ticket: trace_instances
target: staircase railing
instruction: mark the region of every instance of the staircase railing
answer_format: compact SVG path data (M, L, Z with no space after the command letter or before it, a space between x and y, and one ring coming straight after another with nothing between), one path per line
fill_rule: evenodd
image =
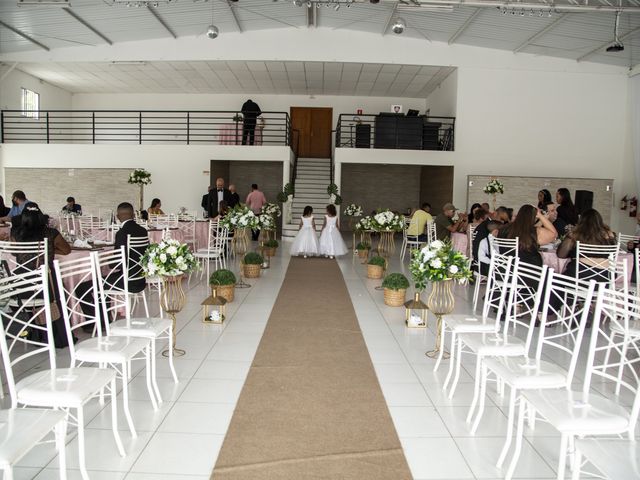
M295 192L295 181L297 177L297 173L298 155L299 148L300 132L296 129L291 129L291 140L290 144L292 148L294 156L293 161L293 166L291 170L290 178L290 182L294 188Z

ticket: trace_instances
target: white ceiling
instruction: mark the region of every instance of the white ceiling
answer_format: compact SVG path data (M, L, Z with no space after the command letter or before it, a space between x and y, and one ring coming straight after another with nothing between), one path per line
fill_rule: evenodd
M146 62L114 63L105 62L49 63L20 63L19 69L74 93L150 93L237 93L345 95L424 98L436 88L455 68L449 67L403 65L321 62L205 61L185 62Z
M112 65L108 63L19 63L18 68L74 92L136 92L140 91L218 93L233 92L415 96L430 92L451 70L438 67L309 62L241 62L200 61L196 62L148 62L144 65ZM313 8L316 26L331 29L363 31L378 35L393 35L388 27L399 11L408 23L403 35L431 42L453 43L631 67L640 64L640 13L622 13L620 20L620 34L626 47L623 53L606 53L605 48L613 39L614 13L593 12L561 13L539 16L538 11L503 15L498 9L457 6L451 11L429 11L418 7L406 12L391 0L383 0L378 4L356 3L350 8ZM230 32L263 31L280 28L307 29L309 25L308 7L295 7L290 0L240 0L232 4L224 0L179 0L156 7L128 7L110 0L71 0L71 9L47 5L17 6L17 0L0 0L0 21L23 32L49 49L81 45L94 45L163 38L203 36L212 19L223 35ZM33 51L41 48L0 24L0 54ZM640 0L621 0L628 6L638 7ZM610 0L593 0L590 5L610 5ZM97 33L76 18L91 26Z

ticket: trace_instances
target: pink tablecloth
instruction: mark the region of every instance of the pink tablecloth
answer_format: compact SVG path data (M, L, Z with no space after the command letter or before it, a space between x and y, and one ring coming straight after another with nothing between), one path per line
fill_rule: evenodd
M195 239L196 249L203 249L207 248L208 244L209 221L205 222L195 222Z
M556 273L563 273L571 259L569 258L558 258L555 251L543 251L541 254L544 264L551 268L553 268ZM627 273L628 281L630 282L632 277L634 257L629 253L619 253L618 258L618 263L625 259L627 263Z
M468 248L468 238L466 234L457 232L453 232L451 235L451 242L453 250L457 251L465 255L469 255Z
M219 141L220 145L242 145L242 134L243 126L242 122L235 123L222 125L219 130ZM254 145L262 145L262 129L256 127L255 132Z
M149 230L148 232L150 243L161 243L164 230ZM178 240L178 241L182 242L184 238L183 232L176 228L172 229L169 229L169 233L172 239Z

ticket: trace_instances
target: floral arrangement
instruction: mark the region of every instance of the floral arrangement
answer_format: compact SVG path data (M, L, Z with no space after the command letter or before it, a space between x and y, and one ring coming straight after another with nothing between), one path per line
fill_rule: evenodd
M271 203L266 203L266 204L262 206L261 213L261 214L265 214L274 217L280 217L281 215L281 209L277 204Z
M498 179L491 179L483 189L484 193L489 194L504 194L504 184Z
M147 185L151 183L151 173L144 169L135 169L130 174L128 179L128 183L131 184L143 185Z
M344 210L344 212L345 216L354 217L358 217L362 216L363 212L363 210L361 206L355 204L351 204L347 206L346 206Z
M188 245L173 239L168 239L156 244L151 244L147 249L141 260L141 266L146 276L151 277L158 276L162 277L169 276L174 276L187 273L197 269L199 265L196 259L191 252Z
M290 195L294 195L295 191L294 187L291 183L287 183L284 187L282 191L277 194L277 200L282 203L283 203L287 202Z
M448 280L454 280L460 283L464 283L471 278L472 274L469 259L461 253L454 250L449 243L436 240L420 250L413 250L410 265L410 269L417 289L421 290L425 288L428 282L432 282Z
M404 226L404 216L396 214L388 210L387 210L376 213L372 218L372 223L373 229L379 232L382 231L401 231Z
M249 228L254 229L259 228L260 220L245 204L239 204L230 209L229 211L220 221L220 225L226 226L230 230L242 228Z
M372 217L370 216L365 216L359 220L355 226L356 231L368 231L373 230L373 226Z
M240 114L236 113L233 117L232 120L235 122L242 122L243 120L243 116Z
M338 194L338 187L335 183L331 183L327 188L327 193L330 197L330 201L335 205L341 205L342 201L342 197Z
M274 217L270 215L262 213L258 217L259 225L260 225L259 229L270 230L275 230L276 227Z

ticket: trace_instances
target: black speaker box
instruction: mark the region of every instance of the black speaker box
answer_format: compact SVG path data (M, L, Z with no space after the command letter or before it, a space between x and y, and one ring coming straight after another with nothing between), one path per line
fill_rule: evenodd
M575 204L577 212L580 215L586 211L592 208L593 204L593 192L584 190L576 190L575 199Z

